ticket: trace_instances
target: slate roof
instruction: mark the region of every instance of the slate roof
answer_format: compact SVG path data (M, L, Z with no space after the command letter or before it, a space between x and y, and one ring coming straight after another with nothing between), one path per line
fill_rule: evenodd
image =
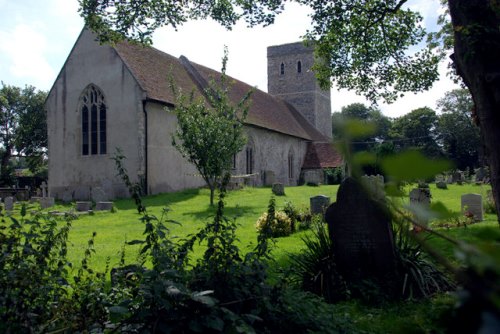
M126 42L120 42L114 48L146 94L148 99L171 105L175 104L175 99L171 90L168 85L168 76L171 72L177 86L185 92L191 92L195 87L195 96L203 96L201 87L212 78L220 78L220 73L201 65L191 62L184 57L177 58L154 48ZM295 108L284 101L260 90L256 89L251 97L251 103L248 116L245 124L267 129L311 141L328 141L329 139L323 135L310 124ZM237 103L252 87L245 83L236 79L228 77L229 81L233 83L230 92L230 98Z

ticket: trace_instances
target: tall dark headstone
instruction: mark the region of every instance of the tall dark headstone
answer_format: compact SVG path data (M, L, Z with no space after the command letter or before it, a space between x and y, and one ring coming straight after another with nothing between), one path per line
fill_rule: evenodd
M350 281L371 278L382 278L392 274L395 269L395 255L392 231L390 226L391 220L389 211L371 198L362 185L352 178L348 178L340 185L337 195L337 201L328 207L325 217L328 224L330 237L332 239L335 259L339 272Z

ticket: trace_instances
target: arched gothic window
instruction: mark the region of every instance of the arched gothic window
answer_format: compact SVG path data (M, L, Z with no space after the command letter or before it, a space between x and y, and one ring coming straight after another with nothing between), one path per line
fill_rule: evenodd
M302 72L302 66L301 61L298 61L297 64L297 72L300 73Z
M284 75L285 68L284 63L281 63L280 68L280 74L283 75Z
M246 174L251 174L253 173L254 165L254 154L253 145L249 144L246 148Z
M107 154L106 125L106 107L104 99L104 96L99 88L92 84L89 84L83 92L80 98L79 109L81 113L81 124L82 128L81 132L82 146L82 155L90 155Z
M288 155L288 177L291 179L295 178L294 177L294 158L293 153L291 150Z

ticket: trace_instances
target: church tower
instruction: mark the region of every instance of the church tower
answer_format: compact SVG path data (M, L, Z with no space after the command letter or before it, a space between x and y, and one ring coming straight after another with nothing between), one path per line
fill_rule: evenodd
M292 105L313 125L323 134L331 139L332 136L331 105L330 90L322 90L319 86L314 74L311 69L314 62L314 52L312 47L307 47L301 42L267 47L268 69L268 93L284 100Z

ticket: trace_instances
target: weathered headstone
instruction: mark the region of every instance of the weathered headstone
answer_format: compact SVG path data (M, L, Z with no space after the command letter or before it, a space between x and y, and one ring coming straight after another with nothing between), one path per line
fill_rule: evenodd
M384 179L382 175L365 175L361 177L361 181L366 191L368 191L372 198L376 200L381 201L385 200Z
M284 186L282 183L274 183L272 186L272 193L277 196L283 196L285 195Z
M85 212L90 210L91 208L91 202L87 201L77 201L75 204L76 211L81 212Z
M330 204L330 197L323 195L317 195L319 196L310 197L310 211L312 215L320 214L323 215Z
M272 186L276 181L276 179L274 171L270 170L268 170L264 172L264 185L267 186Z
M409 195L410 199L410 204L418 205L422 207L428 208L430 206L431 198L430 189L428 188L415 188L411 190Z
M464 214L468 213L472 214L475 221L483 221L483 207L482 196L478 194L465 194L461 196L461 209Z
M39 199L39 202L42 209L45 209L51 207L55 205L55 201L53 197L43 197Z
M342 276L349 280L356 280L370 278L383 278L395 271L395 257L394 244L390 225L391 219L389 214L385 207L371 198L357 181L348 177L340 186L337 195L337 201L329 206L325 215L333 245L337 268Z
M108 202L100 201L102 202L97 202L96 205L95 210L98 211L111 211L113 207L113 202Z
M446 178L446 183L448 184L452 184L453 182L453 177L452 175L448 175Z
M33 196L30 198L30 203L34 203L39 202L39 201L41 197Z
M484 167L481 167L475 170L475 180L478 182L483 182L487 175L486 170Z
M415 218L419 223L426 225L428 221L428 216L427 218L425 214L425 210L429 210L431 199L430 188L415 188L411 190L409 195L410 199L410 207L414 210Z
M14 198L10 196L9 196L4 199L5 210L8 211L12 211L14 206Z

